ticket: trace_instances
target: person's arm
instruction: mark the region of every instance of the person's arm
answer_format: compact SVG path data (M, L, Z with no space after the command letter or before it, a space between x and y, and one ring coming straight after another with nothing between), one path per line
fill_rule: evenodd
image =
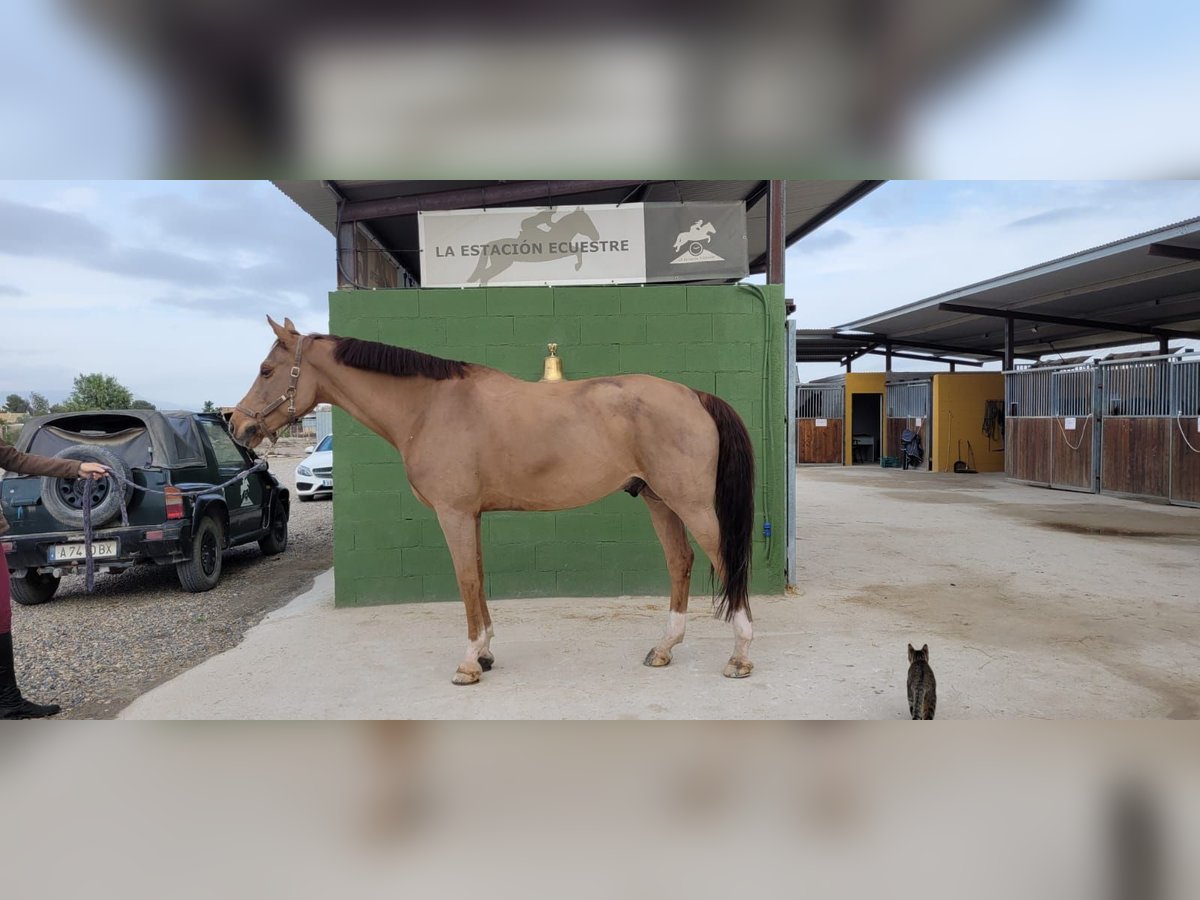
M0 440L0 469L18 474L31 475L44 475L60 477L73 477L102 475L108 471L102 466L96 463L46 457L20 452L6 442Z

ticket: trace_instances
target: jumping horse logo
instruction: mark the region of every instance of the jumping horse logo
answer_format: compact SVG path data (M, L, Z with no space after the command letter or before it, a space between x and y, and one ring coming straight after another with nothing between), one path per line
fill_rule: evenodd
M673 248L677 252L686 246L686 250L678 257L672 260L672 264L722 261L724 259L704 246L710 243L716 229L711 222L706 222L702 219L698 219L689 230L678 234Z
M520 233L515 239L509 238L485 242L488 248L515 244L531 248L531 252L523 252L520 257L487 252L480 255L477 265L468 280L484 286L515 262L543 262L576 255L576 272L583 266L583 251L572 240L580 235L593 241L600 239L598 229L585 210L578 208L554 220L552 209L546 209L521 221Z

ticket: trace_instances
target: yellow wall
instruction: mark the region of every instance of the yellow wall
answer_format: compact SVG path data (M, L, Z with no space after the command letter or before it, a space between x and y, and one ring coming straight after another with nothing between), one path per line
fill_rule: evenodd
M932 449L933 471L951 472L955 461L959 458L959 441L961 440L961 458L969 463L968 440L974 451L974 468L981 472L998 472L1004 470L1003 443L990 443L982 431L987 399L1004 401L1004 381L1002 373L948 373L935 375L933 379L933 400L935 445Z
M883 408L887 373L848 373L846 376L844 401L845 405L844 446L844 465L850 465L853 459L852 440L852 425L853 394L877 394L881 396L881 415L886 412Z

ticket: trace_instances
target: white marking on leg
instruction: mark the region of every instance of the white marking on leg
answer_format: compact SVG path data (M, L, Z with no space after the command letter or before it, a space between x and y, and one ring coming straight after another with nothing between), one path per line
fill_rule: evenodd
M681 642L684 638L687 617L685 613L670 611L668 618L668 624L661 643L664 648L669 649Z
M464 659L464 664L471 666L477 666L480 654L489 655L490 636L486 630L480 632L479 636L474 641L469 641L467 650Z
M751 620L744 609L738 609L733 618L733 626L735 633L735 640L734 657L743 660L748 660L748 650L753 637L753 630Z

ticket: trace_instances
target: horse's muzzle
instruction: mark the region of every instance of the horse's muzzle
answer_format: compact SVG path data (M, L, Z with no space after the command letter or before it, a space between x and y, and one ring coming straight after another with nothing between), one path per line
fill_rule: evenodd
M263 434L259 425L252 421L247 421L244 425L236 426L231 421L231 433L235 441L244 447L252 449L262 442L263 438Z

